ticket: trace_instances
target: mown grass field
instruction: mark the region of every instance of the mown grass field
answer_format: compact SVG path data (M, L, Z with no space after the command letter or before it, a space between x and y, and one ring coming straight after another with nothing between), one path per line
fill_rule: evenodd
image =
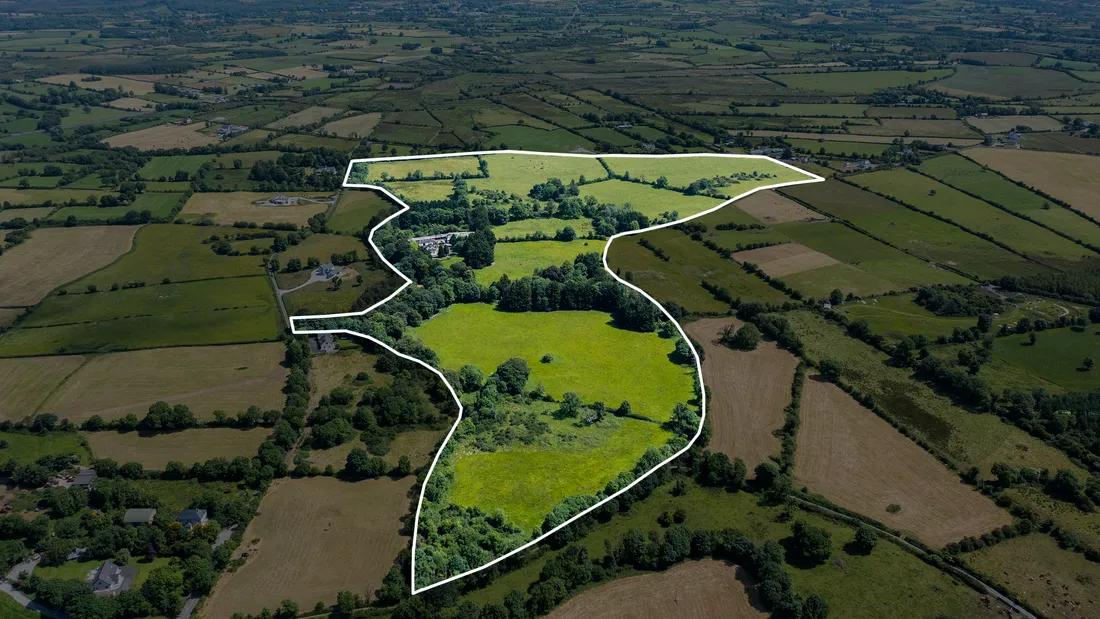
M493 264L475 272L478 281L486 285L499 280L503 274L514 280L534 274L534 270L573 261L576 256L586 253L602 253L606 241L576 239L572 241L554 241L550 240L521 242L498 243L495 247Z
M72 215L81 221L102 221L125 216L127 212L134 211L139 213L148 210L153 218L166 218L170 216L172 210L184 195L180 193L147 193L141 195L130 205L113 207L83 206L64 207L58 210L48 218L53 221L64 221Z
M237 456L254 457L259 446L271 432L265 428L242 430L227 428L205 428L158 434L151 436L143 436L136 432L121 433L112 431L89 432L85 435L93 454L100 458L109 457L119 462L137 462L150 470L163 470L170 461L182 462L185 466L219 457L231 460Z
M665 189L660 189L647 184L630 182L616 179L612 179L601 182L587 184L580 187L580 196L593 196L602 203L623 206L629 205L632 209L654 219L664 213L676 212L678 220L718 206L724 200L702 196L687 196L681 193Z
M525 237L539 232L552 237L559 231L568 226L573 228L577 236L584 236L592 233L594 229L591 220L587 219L566 220L557 218L537 218L522 220L512 221L502 225L493 227L494 234L498 239L506 237Z
M571 311L514 313L500 312L485 304L462 304L450 306L414 330L415 334L438 354L442 367L456 370L466 363L476 365L487 375L495 371L497 365L513 357L525 358L531 370L529 387L543 382L548 394L559 401L565 392L575 391L585 403L600 401L616 406L625 400L630 402L634 412L662 421L668 419L675 404L692 400L692 367L677 365L668 358L674 347L674 341L662 339L655 333L639 333L613 327L609 314L593 311ZM553 362L546 364L539 361L546 354L552 354ZM647 376L647 381L634 380L639 375Z
M163 176L170 180L179 171L187 172L190 176L196 174L202 164L215 159L214 155L173 155L154 157L139 170L139 174L145 179L156 180Z
M385 215L398 207L379 193L372 191L345 189L341 196L331 217L326 222L329 228L348 234L356 234L369 224L374 215Z
M0 451L0 460L6 461L12 459L24 464L32 463L45 455L77 454L81 462L86 463L90 461L90 456L88 448L84 446L80 435L74 432L56 432L42 435L18 432L0 432L0 440L7 444Z
M84 357L76 356L56 356L52 357L19 359L0 359L0 419L17 421L33 414L37 408L59 384L80 367L85 361Z

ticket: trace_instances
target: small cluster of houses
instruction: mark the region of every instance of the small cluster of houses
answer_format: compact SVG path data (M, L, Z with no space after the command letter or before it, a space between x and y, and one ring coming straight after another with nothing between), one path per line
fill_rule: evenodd
M434 257L439 257L449 255L452 247L452 243L453 239L467 236L471 232L450 232L446 233L412 238L411 241L415 243L422 249ZM440 249L446 246L446 251L441 254Z
M243 125L223 124L216 130L216 135L222 139L228 139L232 137L246 132L250 130L248 126Z

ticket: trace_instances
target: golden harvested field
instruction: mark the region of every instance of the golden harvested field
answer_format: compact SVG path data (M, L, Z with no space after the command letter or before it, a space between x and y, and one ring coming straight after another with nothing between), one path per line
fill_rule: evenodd
M323 203L303 202L296 205L287 205L273 206L252 204L256 200L266 200L277 194L271 193L243 192L194 193L180 213L181 216L191 216L196 219L205 215L210 216L216 224L231 225L237 221L246 221L258 223L294 223L305 226L310 216L325 212L330 205ZM290 196L301 195L327 200L327 196L319 194L301 194L291 193Z
M793 221L804 221L821 216L816 213L791 200L772 191L768 190L755 193L735 203L737 207L764 223L783 223Z
M381 119L381 113L377 112L354 115L353 116L330 122L323 126L323 131L334 134L340 137L364 137L368 136Z
M331 117L343 113L343 109L320 106L312 106L304 109L268 124L267 128L279 129L292 126L299 126L311 124L321 121L324 117Z
M732 258L741 263L750 262L756 264L768 275L772 277L781 277L826 266L838 264L838 260L797 243L786 243L778 245L734 253Z
M186 125L165 124L109 137L104 140L109 146L117 148L132 146L140 150L147 150L181 148L186 149L218 143L220 139L213 135L199 132L207 125L203 122L194 122Z
M667 617L690 617L700 619L762 619L770 616L760 604L751 575L738 566L711 559L678 564L667 571L619 579L589 590L567 601L548 615L547 619L585 619L596 617L603 619L663 619Z
M80 367L85 360L83 356L55 356L49 357L0 359L0 420L19 420L33 413L38 406L64 379Z
M970 535L978 536L1012 521L1011 517L975 490L965 485L931 455L905 437L874 413L862 407L838 387L815 376L807 377L803 392L794 471L796 481L839 505L866 515L897 529L912 533L931 546L940 547ZM886 508L892 504L900 505L901 510L891 514Z
M83 82L81 80L92 76L80 73L75 73L38 78L38 81L50 84L68 86L70 82L76 82L79 87L94 90L104 90L108 88L112 88L137 95L149 94L154 92L154 86L152 82L139 81L120 76L95 76L101 78L95 81Z
M36 304L53 289L107 265L131 249L137 226L89 226L66 228L41 228L33 231L29 239L0 256L0 288L3 292L3 304L9 306L27 306Z
M783 425L785 407L790 401L790 389L798 359L769 342L761 343L755 351L735 351L715 341L728 323L740 327L743 323L731 318L705 318L684 325L685 331L706 350L703 365L704 384L711 390L707 410L712 431L709 449L727 454L730 458L741 458L750 470L780 452L780 441L772 433Z
M109 457L119 462L137 462L151 470L163 470L170 461L182 462L186 466L218 457L230 460L238 456L252 457L256 454L259 446L271 432L267 427L244 430L228 428L202 428L142 437L138 432L121 433L112 431L91 432L84 434L95 457Z
M147 100L125 97L108 102L105 105L113 108L134 111L140 111L151 110L155 108L155 104Z
M283 599L292 599L308 609L317 601L333 604L340 590L348 590L367 598L378 588L400 550L407 547L409 539L401 534L402 518L408 513L411 501L409 494L415 480L412 475L396 481L388 478L349 483L326 477L278 480L272 485L243 536L244 542L235 555L248 552L247 562L235 572L224 574L204 606L203 616L225 618L236 612L256 614L263 607L276 608Z
M1075 208L1100 219L1100 200L1096 199L1100 191L1100 158L1082 155L1003 148L976 148L963 151L964 155L982 165L988 166L1014 180L1022 182L1070 204Z
M133 413L140 417L154 402L163 401L173 404L187 404L200 419L210 419L214 410L221 409L232 415L254 404L264 410L281 408L283 403L282 389L288 372L281 364L286 347L278 343L251 344L150 349L107 354L94 357L51 396L42 409L78 423L96 414L109 421Z

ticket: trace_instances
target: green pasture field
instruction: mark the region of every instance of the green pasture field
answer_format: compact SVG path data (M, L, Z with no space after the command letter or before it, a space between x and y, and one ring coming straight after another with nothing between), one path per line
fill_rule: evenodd
M425 181L390 182L383 183L389 190L406 202L415 202L447 199L453 192L453 180L431 180ZM477 187L480 182L484 183L485 179L472 179L467 181L470 187Z
M229 153L224 153L216 156L215 161L215 170L221 170L223 166L226 171L233 169L233 164L234 160L240 160L242 163L242 168L251 168L259 161L263 160L268 161L277 161L282 154L280 151L249 151L251 152Z
M479 161L477 157L471 156L462 157L440 157L425 159L404 160L383 162L357 163L353 168L351 177L357 179L365 177L366 181L372 183L382 181L383 175L387 175L391 179L402 180L419 170L424 179L434 179L438 173L442 179L465 174L480 176ZM476 182L472 178L467 182Z
M439 132L438 128L403 124L399 125L383 122L376 126L370 136L371 140L376 141L389 142L401 144L428 144Z
M545 130L525 125L507 125L505 126L495 126L488 129L494 136L488 141L493 145L515 149L556 152L563 152L581 149L591 152L595 149L595 145L588 139L564 129Z
M593 128L576 130L578 134L590 139L609 143L614 146L627 146L637 144L636 140L617 131L611 128L605 127L597 127Z
M592 124L580 117L526 94L505 95L501 99L508 105L516 108L531 116L571 129Z
M1010 488L1004 491L1014 502L1038 514L1041 519L1051 519L1057 526L1075 532L1082 541L1093 547L1100 545L1100 511L1084 512L1072 504L1054 499L1045 494L1041 488L1026 487ZM1080 479L1087 476L1081 469L1074 469Z
M132 115L135 113L128 110L117 109L108 107L92 106L87 113L83 112L81 108L69 108L70 114L61 119L61 127L72 127L80 125L104 122L116 120L124 116Z
M141 316L153 316L244 308L273 307L274 296L266 277L256 276L196 281L163 285L151 285L114 291L101 290L95 293L55 295L46 298L21 324L21 328L26 328L110 320Z
M20 179L19 170L31 169L41 175L44 171L46 165L56 165L61 168L63 172L71 171L80 167L74 164L62 163L36 162L29 162L25 163L10 163L0 164L0 178L7 179L13 178ZM28 177L30 181L37 177ZM45 177L48 178L56 178L54 177Z
M266 103L268 104L248 105L219 111L212 113L213 117L221 119L211 122L222 122L232 124L247 125L253 127L260 127L272 122L286 115L286 110L282 104L276 103ZM264 134L270 133L264 130Z
M145 179L155 180L165 175L170 180L173 175L180 171L184 171L192 175L196 174L201 165L209 161L213 161L215 157L211 155L175 155L154 157L139 170L139 174Z
M45 218L53 211L53 207L39 207L35 208L12 208L0 210L0 222L6 222L16 218L22 218L29 222L37 218Z
M782 517L783 507L762 505L758 497L744 492L730 493L721 489L703 488L688 480L684 494L674 495L667 486L659 488L647 498L636 503L629 512L617 515L574 543L587 549L592 557L604 557L607 543L615 544L630 529L661 532L657 517L680 509L686 513L686 526L703 529L734 528L760 544L767 540L789 539L795 519L824 528L832 535L833 559L813 568L785 566L797 593L806 595L812 592L822 596L836 616L857 619L873 619L890 616L904 616L913 608L927 609L931 613L946 616L980 616L984 609L973 590L897 546L881 540L870 555L849 554L841 549L854 535L853 528L796 509L792 518ZM466 593L466 598L481 604L500 601L511 589L524 590L538 579L544 565L562 551L551 549L532 558L530 562L493 580L488 586ZM842 561L844 569L838 568L835 561Z
M639 178L651 184L664 175L670 186L685 187L700 179L744 173L771 174L771 178L763 178L757 181L742 181L717 190L727 197L734 197L759 186L808 179L808 176L780 165L766 158L698 157L653 158L609 157L602 160L618 175L630 174L631 178Z
M1030 345L1028 335L1020 334L996 339L994 354L1012 365L1019 367L1031 374L1059 386L1067 391L1088 391L1096 389L1100 381L1100 369L1085 370L1082 364L1084 357L1100 360L1100 327L1093 325L1088 327L1053 329L1037 333L1036 345Z
M549 396L560 400L565 392L574 391L586 402L602 401L615 406L625 400L630 402L635 412L660 421L668 419L675 404L693 399L693 367L677 365L667 358L674 348L674 341L662 339L655 333L639 333L613 327L609 314L593 311L571 311L514 313L500 312L485 304L463 304L450 306L414 330L417 335L438 354L442 368L458 370L463 364L475 364L488 376L502 362L512 357L524 358L531 369L530 386L542 382ZM540 359L547 354L554 356L552 363L541 363ZM638 375L647 376L647 381L634 380Z
M847 264L831 264L816 268L785 275L780 279L807 297L824 298L837 288L846 294L866 295L896 289L896 285Z
M895 169L854 176L853 183L896 198L923 210L947 217L969 229L985 233L1018 251L1039 257L1043 256L1067 259L1077 259L1092 252L1047 230L995 208L936 181L908 170Z
M1040 196L1007 180L994 172L964 157L954 154L926 160L919 165L920 171L945 183L979 196L988 201L1035 220L1070 236L1100 246L1100 226L1066 209L1052 203Z
M518 154L493 154L483 156L488 163L489 178L470 181L471 186L481 189L497 190L526 197L533 186L552 178L557 178L566 184L583 176L590 181L608 177L606 171L595 158L581 157L546 156Z
M41 435L17 432L0 432L0 440L7 444L0 451L0 460L6 461L12 459L24 464L29 464L44 456L50 455L75 454L79 457L82 464L90 461L90 451L83 443L82 437L74 432L55 432Z
M513 280L525 276L533 275L535 269L558 265L567 262L571 263L576 256L585 253L602 253L605 241L576 239L568 242L548 240L521 242L497 243L495 247L495 259L493 264L475 272L477 280L482 284L487 285L500 279L503 274Z
M653 114L645 109L619 100L604 94L595 90L589 90L585 89L571 93L571 96L585 102L611 112L622 113L635 113L645 116L649 116Z
M964 138L980 138L981 136L960 120L889 119L880 120L881 125L849 125L849 133L860 135L874 135L928 137Z
M346 151L350 151L358 145L358 140L353 140L312 135L292 134L287 134L275 139L271 144L278 145L282 145L295 146L303 148L312 148L323 147L335 150Z
M842 118L860 118L865 117L868 106L864 104L846 103L780 103L775 105L753 106L737 106L737 113L741 115L758 116L808 116Z
M332 215L326 221L327 226L334 230L348 234L356 234L369 224L373 216L387 214L398 207L378 192L367 190L345 189L342 194Z
M724 200L705 196L688 196L676 191L657 188L651 185L615 179L609 179L601 182L584 184L580 188L580 196L593 196L602 203L623 206L629 204L631 208L653 219L664 213L674 212L678 213L677 220L718 206Z
M949 399L938 394L926 384L909 378L910 370L891 366L886 355L855 339L844 334L840 327L811 312L801 310L783 314L802 340L807 357L816 363L826 359L838 360L842 366L842 380L869 396L889 414L923 437L929 443L955 461L961 468L977 465L986 475L993 463L1003 462L1012 466L1057 469L1072 466L1064 454L991 414L970 413L952 404Z
M139 195L131 205L112 207L85 206L63 207L51 215L50 220L64 221L71 215L82 221L99 221L123 216L130 211L141 212L148 209L154 218L167 218L175 206L181 199L183 194L173 193L147 193Z
M35 328L23 328L9 331L0 337L0 356L26 356L77 353L112 352L132 349L190 345L243 343L269 341L274 341L282 331L281 319L274 305L258 307L128 318L98 322Z
M75 292L83 291L88 284L94 284L102 291L107 291L113 282L120 285L130 282L143 281L149 284L159 283L166 278L174 282L202 279L264 274L261 257L251 256L217 256L209 245L201 242L214 234L223 235L236 233L236 229L219 227L202 227L166 224L150 224L139 229L135 236L134 248L111 264L78 280L68 287Z
M1038 67L1043 68L1059 66L1062 68L1077 71L1091 71L1097 69L1097 64L1093 62L1078 61L1049 57L1043 57L1039 62Z
M416 125L438 127L442 125L429 113L424 110L404 110L399 112L387 113L383 118L387 122L406 125Z
M462 130L471 130L475 124L485 127L498 127L516 125L522 125L539 129L551 130L554 126L529 115L492 102L485 99L474 99L450 103L451 107L444 109L432 108L435 115L443 122L444 126Z
M792 147L809 150L813 154L818 154L822 148L826 154L867 158L873 155L880 155L891 145L885 144L823 140L815 140L790 138L786 140Z
M9 203L13 205L37 205L52 202L59 206L70 200L76 200L83 203L91 196L99 197L113 192L102 191L94 189L84 190L56 189L28 189L24 190L18 189L0 188L0 203Z
M870 299L865 303L848 303L835 309L844 313L852 319L865 319L874 333L897 341L908 335L923 335L931 339L944 334L950 335L955 327L968 328L977 325L977 317L960 317L938 316L913 302L914 294L878 297L873 303ZM1055 308L1040 308L1040 311L1022 310L1015 306L994 317L994 327L1004 324L1014 322L1024 315L1033 317L1052 318L1057 316L1058 312L1041 311ZM1047 300L1045 304L1054 304Z
M897 71L853 71L825 73L782 74L774 78L791 88L801 90L813 90L849 94L868 94L880 89L905 86L922 82L928 82L941 79L953 73L948 69L934 69L921 72Z
M954 75L937 83L934 88L945 90L950 93L964 95L968 94L1006 99L1016 96L1035 98L1055 97L1059 95L1072 93L1082 89L1083 83L1059 71L1036 69L1029 67L959 65Z
M354 283L356 275L363 275L365 283L385 279L385 274L374 270L361 261L347 266L355 272L342 277L342 285L337 291L330 282L316 282L283 295L283 301L289 314L294 315L302 315L324 313L334 313L351 311L355 302L362 294L363 288Z
M952 119L957 118L957 113L953 108L945 107L930 107L922 106L918 107L906 106L902 107L886 106L872 106L867 109L866 116L877 118L911 118L915 116L918 119Z
M590 235L594 230L591 220L585 219L568 220L556 218L537 218L512 221L500 226L493 227L494 234L498 239L508 237L524 237L540 232L552 237L560 230L567 226L572 227L578 237Z
M810 186L786 187L781 191L835 217L847 220L864 230L920 257L985 278L998 278L1007 274L1026 274L1039 271L1039 267L995 245L952 226L845 183L832 180Z

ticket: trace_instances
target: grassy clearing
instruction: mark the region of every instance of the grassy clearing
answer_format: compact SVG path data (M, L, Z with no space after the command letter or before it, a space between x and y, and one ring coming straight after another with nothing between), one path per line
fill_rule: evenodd
M893 296L885 296L862 303L852 303L836 308L853 319L865 319L874 333L893 339L900 339L908 335L924 335L930 338L943 334L950 334L955 327L968 328L976 325L977 317L950 317L938 316L913 302L913 294ZM994 320L994 326L1014 321L1022 315L1013 308L1004 312Z
M734 197L759 186L808 179L807 175L782 166L766 158L746 157L608 157L603 160L616 174L623 175L629 173L632 178L638 178L653 184L661 175L667 178L669 185L676 187L686 187L696 180L718 176L733 176L739 174L770 174L770 177L752 181L742 181L716 190L725 197Z
M671 363L668 357L673 348L673 341L662 339L654 333L639 333L612 327L609 314L593 311L574 311L511 313L499 312L484 304L463 304L449 307L416 329L416 334L439 355L441 367L457 370L466 363L477 365L487 376L502 362L513 357L525 358L531 369L530 385L543 383L548 394L558 400L568 391L576 392L584 402L602 401L610 405L628 400L636 412L658 420L667 420L677 402L692 400L692 369ZM539 362L546 353L553 356L551 364ZM633 379L639 374L648 377L643 383Z
M8 432L0 432L0 439L8 445L0 450L0 459L4 460L13 459L21 463L31 463L41 457L49 455L72 454L78 455L82 464L90 461L88 448L83 445L81 436L74 432L56 432L43 435Z
M144 437L137 432L121 433L109 431L87 433L87 439L92 452L98 457L110 457L119 462L137 462L151 470L163 470L170 461L182 462L186 466L218 457L230 460L238 456L253 457L260 445L271 432L265 428L242 430L227 428L208 428L187 430Z
M552 237L560 230L567 226L572 227L578 236L586 236L594 231L591 220L585 219L567 220L555 218L539 218L513 221L503 225L493 227L493 232L498 239L506 237L525 237L540 232Z
M453 180L432 180L428 181L389 182L384 185L392 192L406 202L412 202L438 200L447 199L453 192ZM476 179L471 182L475 185L485 179Z
M48 293L58 286L107 265L121 256L131 248L137 226L106 226L101 227L48 228L35 230L29 240L0 255L0 287L4 292L4 305L27 306L36 304Z
M628 205L635 210L653 219L664 213L676 212L679 218L687 217L717 206L722 203L721 199L702 196L687 196L678 192L657 188L647 184L637 183L614 179L582 185L579 192L582 197L591 195L603 203L624 206Z
M497 243L495 250L495 260L493 264L475 272L479 282L486 284L499 280L502 275L507 275L510 280L533 274L536 268L542 268L567 262L571 263L576 256L586 253L602 253L605 241L576 239L568 242L547 240L523 242Z
M607 173L596 159L583 157L566 157L510 154L492 154L482 157L488 162L489 178L471 181L471 185L481 189L490 189L503 191L526 197L533 186L552 178L557 178L566 184L583 176L588 180L606 178Z
M966 156L980 164L987 166L1012 178L1069 203L1075 208L1087 213L1095 218L1100 218L1100 205L1095 198L1100 188L1100 161L1093 157L1062 153L1042 152L1013 149L1000 149L982 148L966 150Z
M1078 91L1083 87L1083 83L1059 71L1043 70L1026 67L958 65L953 76L938 83L934 87L952 94L985 96L996 99L1009 98L1019 95L1031 98L1053 97Z

